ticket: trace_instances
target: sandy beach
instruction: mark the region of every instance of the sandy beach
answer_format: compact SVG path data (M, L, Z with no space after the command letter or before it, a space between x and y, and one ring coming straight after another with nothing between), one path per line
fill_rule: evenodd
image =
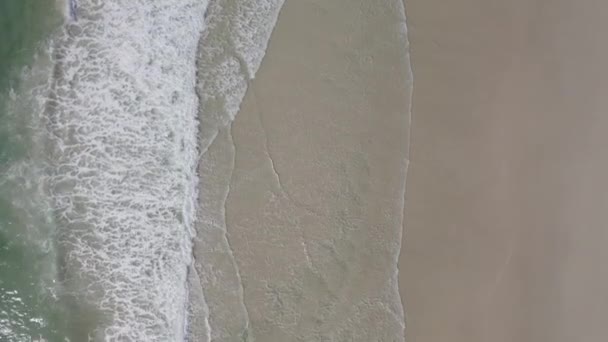
M198 327L208 323L211 340L302 341L403 341L404 324L397 283L397 264L400 242L407 161L411 80L403 7L400 1L291 1L285 3L273 32L265 57L255 78L250 82L241 109L233 122L223 127L201 160L201 205L221 214L206 223L219 226L214 242L198 241L195 253L198 262L215 258L215 268L223 268L224 272L196 267L209 308L208 320L192 320ZM219 274L223 279L205 281L209 274Z
M78 1L0 0L0 254L0 341L392 342L607 342L608 276L602 265L608 257L608 152L608 81L606 33L608 2L597 0L232 0Z
M599 32L604 32L607 24L601 17L607 6L599 1L568 2L564 1L489 1L465 0L449 2L409 0L406 5L414 78L411 164L407 183L404 245L400 260L400 286L406 308L407 340L415 342L454 341L598 341L605 340L608 278L601 265L606 256L606 184L602 179L608 168L605 151L607 119L602 90L606 88L606 71L600 67L608 54Z
M600 66L608 54L597 33L604 32L603 3L587 0L574 5L562 0L550 2L460 0L447 3L434 0L410 0L406 2L408 44L401 1L285 1L257 77L247 81L247 90L237 117L218 126L218 134L201 158L201 206L206 209L207 234L196 242L193 278L206 302L191 322L207 340L308 341L480 341L597 341L604 340L608 277L600 268L608 238L602 226L608 212L602 176L607 173L605 100L601 100L608 79Z
M608 152L608 86L607 1L596 0L229 0L82 1L0 0L0 341L287 342L607 342L608 276L602 263L608 258Z

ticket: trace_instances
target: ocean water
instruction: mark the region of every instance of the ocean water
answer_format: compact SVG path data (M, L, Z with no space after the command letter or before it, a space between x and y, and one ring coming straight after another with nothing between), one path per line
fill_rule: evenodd
M0 341L206 341L212 334L188 335L189 284L187 280L192 263L192 241L196 233L205 240L205 229L196 229L198 188L197 165L200 155L216 135L219 126L228 124L235 116L245 88L259 66L282 0L215 0L209 4L202 0L83 0L61 1L37 0L3 0L0 9Z
M0 3L0 341L32 341L42 337L49 341L63 341L65 330L63 316L65 312L58 302L54 289L54 259L51 235L54 227L49 219L50 211L43 198L38 195L40 188L36 175L35 148L33 141L35 133L35 102L29 95L21 96L20 91L30 92L29 86L35 81L35 70L32 66L44 55L48 34L58 27L61 17L53 2L42 0L5 0Z

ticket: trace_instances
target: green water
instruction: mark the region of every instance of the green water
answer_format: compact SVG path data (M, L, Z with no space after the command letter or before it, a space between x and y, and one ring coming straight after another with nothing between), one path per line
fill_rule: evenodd
M0 0L0 341L36 341L42 337L47 341L64 341L62 311L49 284L53 283L51 275L54 262L51 251L53 243L45 213L35 179L32 137L32 115L27 111L32 108L23 104L28 98L22 72L34 63L36 53L41 51L42 43L59 24L61 19L55 8L55 0ZM14 102L23 103L17 106Z

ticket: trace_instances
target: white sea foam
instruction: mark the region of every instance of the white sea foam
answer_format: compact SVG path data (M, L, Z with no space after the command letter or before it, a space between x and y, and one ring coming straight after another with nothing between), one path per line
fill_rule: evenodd
M197 180L195 172L197 139L195 72L199 75L197 90L201 103L199 114L202 130L198 144L203 153L220 130L234 120L248 84L259 67L283 0L214 0L207 12L207 28L199 44L198 71L194 66L198 38L202 28L207 1L79 0L75 12L65 0L67 27L55 52L54 84L47 101L46 112L52 160L50 187L58 219L62 227L61 246L63 277L69 296L87 304L77 312L89 313L90 307L101 311L103 324L94 329L91 339L111 341L178 341L183 339L185 318L187 266L190 262ZM219 317L209 320L209 315L219 314L203 302L202 308L206 312L204 340L220 337L221 325L228 322ZM203 279L195 297L203 301L210 284L204 280L214 278L214 274L199 274ZM198 231L200 241L205 241L208 227L204 219ZM239 284L226 284L228 289L241 286L237 269L217 270L235 273ZM199 218L216 214L204 207ZM235 294L245 310L241 288ZM230 248L226 242L218 247L230 255ZM209 300L221 306L222 296ZM205 271L215 268L204 266Z
M61 229L60 250L64 281L69 295L85 302L87 307L100 312L102 319L87 335L96 341L180 341L184 339L187 269L190 261L197 182L195 170L197 158L197 99L195 91L195 56L206 4L205 0L80 0L72 21L68 23L55 51L54 85L48 99L46 112L51 153L49 188Z

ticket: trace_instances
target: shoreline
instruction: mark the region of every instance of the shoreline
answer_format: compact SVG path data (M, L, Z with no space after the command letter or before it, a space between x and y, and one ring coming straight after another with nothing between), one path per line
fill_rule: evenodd
M242 283L233 256L226 229L224 204L228 186L226 177L230 172L230 167L226 167L231 151L224 149L216 151L216 141L221 140L237 114L251 77L255 74L265 52L269 37L276 23L276 18L283 4L283 0L271 0L265 6L254 11L245 3L219 1L210 3L205 13L206 26L198 43L197 62L197 81L196 90L199 101L198 115L199 121L198 151L199 155L197 173L199 180L197 215L195 223L196 235L193 240L192 258L193 262L189 272L188 285L194 300L190 300L188 309L189 323L188 338L196 341L229 340L242 340L249 329L247 313L242 296ZM223 171L215 175L218 167Z
M355 6L347 0L331 3L319 1L301 2L288 0L283 6L260 68L249 86L236 119L219 131L201 160L201 205L211 213L200 219L208 227L195 249L197 260L206 260L228 272L219 273L207 265L197 265L198 274L207 283L206 298L213 298L213 282L224 285L222 306L208 305L217 312L208 316L212 330L221 322L228 322L216 336L274 341L292 341L299 335L307 340L338 339L402 341L404 325L396 274L402 223L404 174L406 165L409 113L407 95L411 88L404 23L401 1L381 2L358 1Z

